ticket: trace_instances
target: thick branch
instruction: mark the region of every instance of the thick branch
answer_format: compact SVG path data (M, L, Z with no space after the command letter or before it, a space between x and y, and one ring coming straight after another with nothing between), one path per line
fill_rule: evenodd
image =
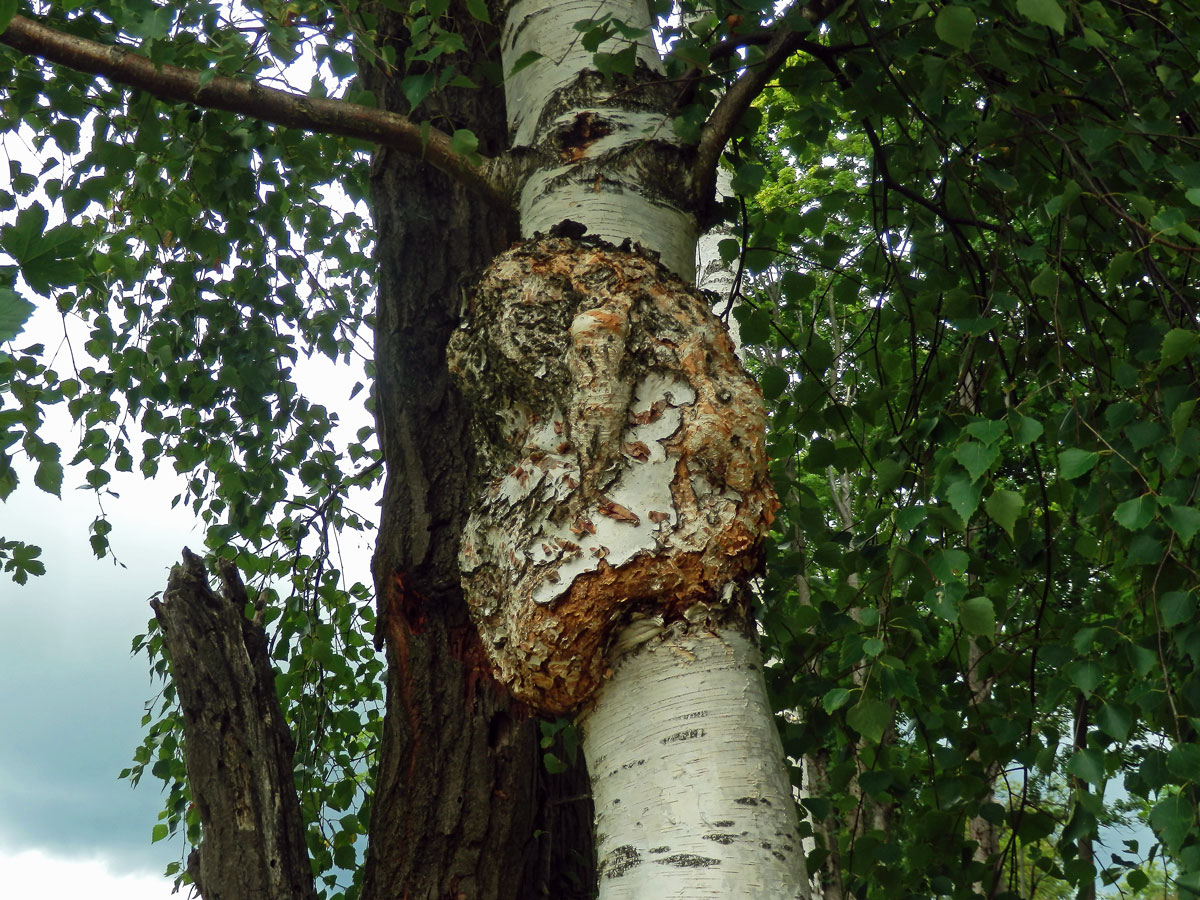
M765 47L763 59L746 70L719 101L704 126L697 148L693 169L693 183L697 189L696 200L705 205L711 201L716 184L716 169L719 157L733 131L747 109L784 62L805 42L803 36L786 25L781 25L778 32Z
M335 99L314 98L270 88L251 80L240 80L165 64L160 65L124 46L102 44L54 29L22 16L14 16L7 30L0 34L0 42L24 53L142 90L161 100L176 101L233 112L272 123L314 132L342 135L389 146L426 161L504 209L512 206L486 173L483 165L477 166L451 148L451 137L433 128L424 133L421 126L396 113Z
M210 589L202 560L184 548L183 563L172 568L162 601L151 602L170 658L184 722L184 750L192 794L204 831L199 856L188 868L205 900L316 900L297 792L293 782L294 745L279 706L263 628L245 617L246 592L232 563L220 562L221 594Z

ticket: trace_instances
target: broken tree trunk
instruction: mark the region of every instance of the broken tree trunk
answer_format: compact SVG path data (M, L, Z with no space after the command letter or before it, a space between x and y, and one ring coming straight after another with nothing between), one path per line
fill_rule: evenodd
M294 745L278 702L264 629L246 616L247 594L232 562L218 561L221 592L211 590L202 560L185 548L182 563L172 568L163 598L151 604L162 630L183 717L189 785L205 829L198 859L190 860L189 871L204 900L316 900L298 797L292 781Z

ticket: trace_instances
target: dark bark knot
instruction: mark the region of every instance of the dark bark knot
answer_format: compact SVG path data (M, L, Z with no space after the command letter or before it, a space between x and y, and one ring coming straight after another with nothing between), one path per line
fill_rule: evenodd
M468 602L499 677L523 700L544 711L559 713L577 708L595 690L606 671L605 653L615 634L633 613L694 621L729 617L739 585L755 571L776 503L767 472L762 395L738 361L728 334L700 295L649 257L605 245L552 237L528 241L498 258L484 275L469 302L465 320L450 342L448 360L472 409L476 465L472 513L463 534L460 562Z

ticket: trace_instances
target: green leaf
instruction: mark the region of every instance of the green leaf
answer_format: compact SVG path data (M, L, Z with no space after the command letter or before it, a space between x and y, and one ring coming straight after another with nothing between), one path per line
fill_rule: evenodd
M1171 433L1174 440L1180 441L1190 423L1197 405L1197 399L1191 399L1180 403L1171 414Z
M1035 293L1042 296L1051 297L1055 295L1058 289L1060 274L1057 270L1049 266L1043 266L1038 275L1031 280L1030 287Z
M745 196L753 196L760 190L766 175L766 169L758 163L746 163L739 165L731 179L730 186L735 193Z
M31 316L35 308L34 304L26 300L8 288L0 288L0 344L13 340L20 332Z
M1162 341L1160 365L1164 367L1175 365L1183 359L1200 341L1200 335L1195 330L1176 328L1167 332Z
M1080 449L1068 449L1059 454L1059 477L1070 479L1076 478L1090 471L1095 465L1099 458L1099 453Z
M474 163L478 163L480 158L477 152L478 146L478 138L472 131L465 129L456 129L451 136L451 148L454 152L467 157Z
M988 598L980 596L967 599L960 604L958 618L966 631L970 634L991 637L995 635L996 621L994 606Z
M42 551L41 547L20 542L6 542L0 537L0 559L4 558L3 551L7 550L11 554L4 566L4 571L10 573L14 582L21 585L26 584L30 575L36 576L45 575L45 567L43 562L38 559Z
M880 742L892 719L892 710L889 704L875 699L864 699L848 711L846 718L850 727L869 740L876 743Z
M1172 747L1167 757L1167 767L1170 772L1184 782L1200 783L1200 746L1190 743L1180 743Z
M1135 259L1135 253L1128 251L1115 254L1106 270L1105 278L1107 286L1111 289L1117 286L1125 275L1130 269Z
M1066 15L1061 5L1055 0L1017 0L1017 8L1020 13L1037 24L1047 26L1062 36L1066 21Z
M971 518L978 507L982 492L982 484L965 478L961 478L950 484L946 491L946 500L959 516L965 526L969 523Z
M168 836L168 825L160 823L153 826L151 839L152 843L160 841L164 839Z
M1144 888L1150 884L1150 878L1140 869L1132 869L1125 877L1126 883L1131 890L1136 893L1140 893Z
M986 473L999 457L999 448L993 445L987 445L974 441L967 441L958 445L954 451L954 457L967 471L973 482L978 480Z
M1115 701L1104 704L1097 714L1096 721L1099 728L1118 742L1125 742L1131 733L1134 721L1133 711L1128 706Z
M436 77L433 72L423 72L405 76L400 83L401 90L410 105L410 109L415 111L434 86Z
M1168 852L1175 852L1191 832L1195 816L1193 807L1184 796L1172 794L1159 801L1151 810L1149 816L1150 825L1159 836Z
M1156 508L1156 503L1152 494L1145 494L1139 497L1120 503L1114 512L1114 518L1120 524L1131 531L1138 531L1145 527L1153 520Z
M1197 599L1193 594L1182 591L1170 591L1161 596L1158 601L1158 610L1164 628L1174 628L1192 619L1196 611Z
M1036 419L1015 412L1010 415L1010 426L1013 432L1015 441L1021 445L1027 445L1038 439L1044 432L1044 426Z
M1105 781L1105 771L1103 753L1095 750L1084 749L1077 752L1068 760L1066 768L1069 773L1091 784L1099 785Z
M509 73L510 77L514 75L538 60L543 58L543 54L537 51L529 50L522 54L514 63Z
M491 24L491 21L485 0L467 0L466 5L471 16L480 21Z
M1091 695L1103 679L1103 670L1098 663L1088 660L1080 660L1068 666L1066 671L1069 679L1087 695Z
M966 572L970 559L967 553L961 550L951 548L930 555L928 562L931 570L938 579L944 582L957 581L960 576Z
M822 700L822 705L827 713L831 713L845 705L853 695L852 691L842 688L833 688L825 694Z
M1200 510L1189 506L1173 505L1166 508L1163 512L1163 517L1171 528L1179 537L1181 542L1185 548L1189 547L1195 534L1200 528Z
M768 366L762 372L759 378L759 382L765 398L771 400L778 398L786 388L788 383L788 374L784 369L778 366Z
M18 0L0 0L0 32L6 30L17 10L18 6Z
M1004 420L987 420L970 423L963 430L987 445L993 444L1005 434L1008 428Z
M950 5L942 8L937 15L934 25L937 36L943 41L962 50L969 50L973 33L978 23L974 13L969 7L958 5Z
M83 271L78 259L84 249L80 229L65 223L46 230L47 212L40 204L33 204L20 212L13 224L0 228L0 246L17 260L23 276L31 289L40 294L48 295L54 287L73 286L81 280Z
M54 496L61 497L61 487L63 479L63 468L58 456L58 448L55 446L53 456L42 459L35 472L34 479L35 485Z
M985 502L985 510L990 518L1003 528L1006 533L1012 538L1016 521L1023 507L1024 503L1022 496L1019 492L1007 490L997 490L992 493Z

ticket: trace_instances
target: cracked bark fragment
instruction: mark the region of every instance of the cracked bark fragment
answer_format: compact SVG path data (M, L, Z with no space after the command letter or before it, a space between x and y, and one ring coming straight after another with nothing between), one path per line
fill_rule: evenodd
M637 613L663 621L724 622L744 619L740 589L760 564L760 546L777 504L767 473L762 395L741 366L727 333L700 296L652 258L599 243L552 237L525 242L497 259L484 275L450 344L449 363L473 409L477 463L473 512L464 530L460 563L469 604L497 673L519 698L544 712L567 713L584 703L606 675L606 652L618 630Z

